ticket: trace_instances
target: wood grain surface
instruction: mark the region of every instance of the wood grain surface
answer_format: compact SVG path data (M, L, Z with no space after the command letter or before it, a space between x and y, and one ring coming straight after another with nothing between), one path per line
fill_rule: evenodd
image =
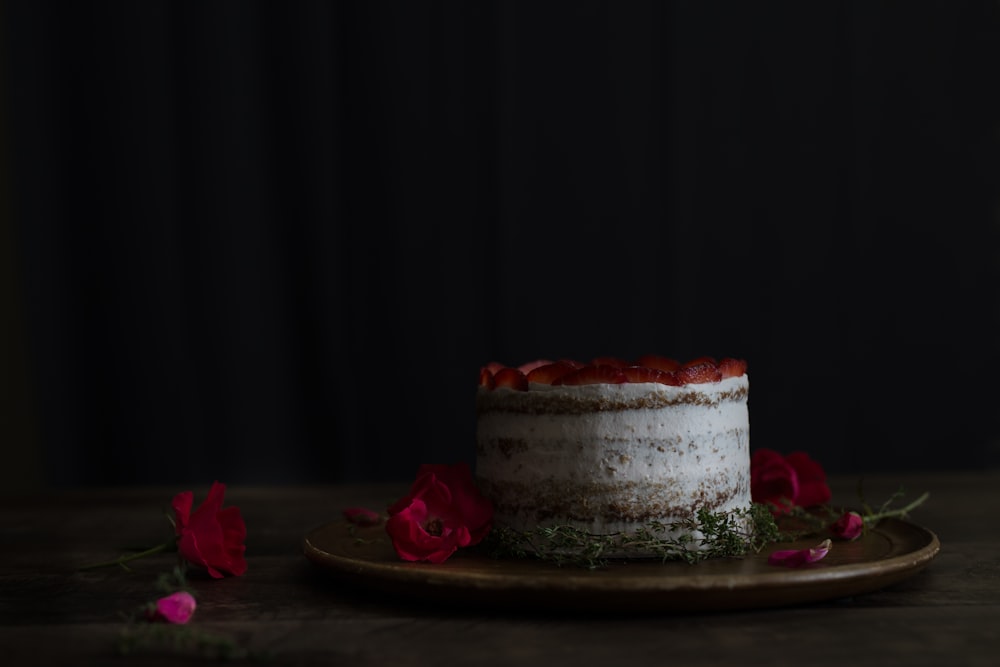
M463 606L381 592L333 576L304 557L301 538L309 531L338 517L345 506L359 505L382 509L404 492L407 484L227 489L226 504L240 507L248 527L246 575L217 581L193 575L188 580L200 603L188 630L223 639L235 650L230 663L293 665L573 665L858 665L998 665L1000 644L1000 471L884 476L864 480L865 498L876 504L901 487L910 499L927 490L931 497L909 520L935 532L942 548L930 565L910 578L862 595L794 606L721 612L560 612ZM118 654L123 633L148 627L127 624L123 616L157 597L156 578L173 567L175 555L165 553L134 562L130 572L115 567L79 572L80 565L116 557L124 548L150 546L170 535L165 515L171 496L181 489L163 488L65 490L42 495L0 497L0 635L4 665L168 665L214 655L209 648L174 647L155 637L125 656ZM831 479L835 503L856 504L858 479ZM194 489L196 502L205 497L207 486Z

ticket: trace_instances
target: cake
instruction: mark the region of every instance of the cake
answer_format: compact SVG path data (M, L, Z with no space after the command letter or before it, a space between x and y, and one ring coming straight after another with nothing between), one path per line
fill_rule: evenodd
M633 362L600 357L589 362L540 360L512 367L493 362L482 368L476 398L476 479L482 493L494 503L494 526L510 535L523 536L522 546L526 551L596 549L607 557L643 558L709 551L716 536L704 528L708 518L722 519L733 532L748 539L751 508L747 363L742 359L702 357L684 362L649 354ZM546 546L557 530L560 539Z

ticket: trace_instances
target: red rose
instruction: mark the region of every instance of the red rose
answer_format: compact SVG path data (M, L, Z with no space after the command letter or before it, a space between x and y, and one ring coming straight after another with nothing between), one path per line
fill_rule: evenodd
M244 556L246 528L238 507L222 508L225 484L214 482L205 501L192 513L193 495L191 491L180 492L173 498L172 505L175 515L175 529L178 537L177 548L182 557L193 565L205 568L213 578L222 578L228 574L238 576L246 572L247 566Z
M824 504L830 500L831 492L826 482L826 474L820 465L803 452L794 452L786 456L769 449L760 449L755 451L751 459L751 497L754 502L769 504L774 514L786 514L793 506L808 507Z
M864 520L861 515L856 512L850 511L841 515L839 519L830 526L830 531L836 538L847 540L855 540L862 534L864 527Z
M489 500L480 494L467 463L452 465L424 464L419 467L416 479L407 495L388 508L389 518L386 523L386 530L399 557L408 561L445 562L458 548L478 544L492 528L493 508Z

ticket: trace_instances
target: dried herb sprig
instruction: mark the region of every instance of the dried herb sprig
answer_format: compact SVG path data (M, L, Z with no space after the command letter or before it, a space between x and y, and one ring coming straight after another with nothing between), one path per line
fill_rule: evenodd
M495 527L485 545L494 558L537 558L561 566L574 566L596 569L606 566L610 559L607 555L625 551L642 551L664 561L682 561L693 564L709 558L742 557L751 551L755 552L778 539L779 531L772 515L766 506L755 503L749 508L724 512L712 512L702 507L691 517L668 523L654 521L630 533L594 534L569 525L540 527L526 531L518 531L506 526Z

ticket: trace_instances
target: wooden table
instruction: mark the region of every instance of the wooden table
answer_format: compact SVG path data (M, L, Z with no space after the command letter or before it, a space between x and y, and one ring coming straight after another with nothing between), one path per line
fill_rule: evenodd
M865 479L866 498L878 502L902 486L910 499L926 490L931 497L910 519L936 533L943 547L926 568L896 585L859 596L781 608L702 613L582 614L459 608L347 587L303 556L302 537L309 530L339 517L342 509L355 504L383 508L404 493L407 484L265 488L228 486L226 504L240 506L248 528L248 572L242 577L217 580L190 578L200 604L189 628L231 641L237 650L235 662L263 656L278 665L509 665L804 665L994 666L1000 664L1000 471L911 474ZM162 542L169 500L179 488L77 490L3 498L0 512L0 642L3 665L177 664L192 656L160 645L137 648L124 660L115 648L128 626L121 616L156 597L155 579L172 567L176 557L165 553L134 562L132 573L115 568L76 572L75 566L119 555L121 547ZM831 479L835 501L850 505L856 497L857 478ZM207 487L194 489L197 504L205 495Z

